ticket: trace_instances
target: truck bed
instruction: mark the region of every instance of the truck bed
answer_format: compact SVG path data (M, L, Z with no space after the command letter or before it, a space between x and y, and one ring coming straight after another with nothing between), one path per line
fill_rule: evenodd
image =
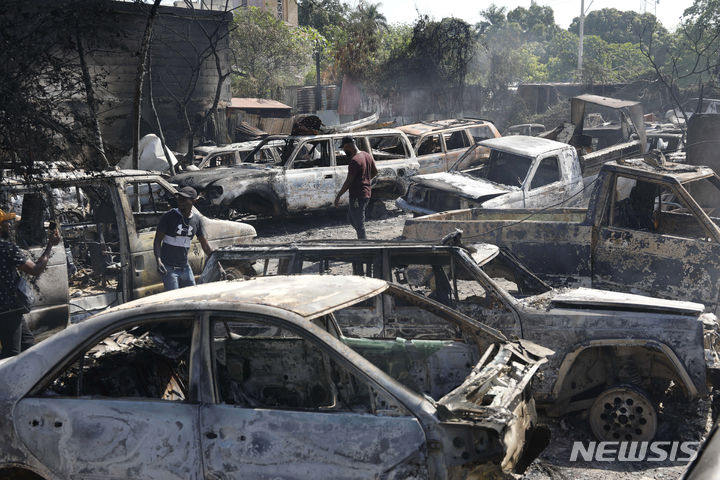
M591 265L591 225L584 225L587 209L555 209L551 210L515 209L466 209L439 213L406 220L403 232L404 239L429 241L438 240L457 229L463 230L462 240L467 244L474 242L487 242L503 247L511 247L512 252L533 272L544 272L543 277L555 285L590 285Z

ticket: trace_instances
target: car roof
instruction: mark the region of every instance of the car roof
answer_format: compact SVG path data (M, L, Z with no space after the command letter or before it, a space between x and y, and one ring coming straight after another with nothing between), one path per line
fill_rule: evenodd
M292 312L308 320L354 304L383 292L389 287L385 280L354 276L314 275L294 276L280 276L258 277L246 280L216 282L164 292L126 303L108 310L104 313L110 313L154 305L166 304L171 305L176 309L182 304L189 305L191 310L196 310L208 302L241 303L273 307Z
M664 181L670 183L676 181L683 183L694 181L714 176L714 172L710 167L671 162L666 162L664 166L659 166L648 164L643 158L636 158L632 159L624 159L622 163L615 161L607 162L603 167L608 170L620 173L630 174L651 179Z
M569 147L568 144L555 141L539 137L535 137L522 135L508 136L484 140L478 143L483 146L523 156L535 157L538 155L548 152Z
M447 119L445 120L441 120L429 121L401 126L396 128L410 135L420 135L431 132L442 132L443 130L447 130L474 127L479 127L490 124L492 123L486 120L470 119Z

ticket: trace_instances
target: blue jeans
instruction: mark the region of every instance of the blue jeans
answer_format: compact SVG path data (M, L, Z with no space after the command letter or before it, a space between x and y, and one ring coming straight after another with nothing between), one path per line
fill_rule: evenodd
M9 312L0 314L3 318L0 321L0 341L2 344L2 351L0 358L5 358L17 355L22 351L26 350L34 344L34 337L27 325L22 312L15 311L12 313Z
M368 198L354 198L350 197L348 212L347 216L349 223L355 228L358 239L366 239L366 235L364 223L365 221L365 211L370 199Z
M188 286L194 286L195 282L194 275L190 266L186 265L187 266L180 267L166 266L167 272L163 277L163 280L165 291L172 290Z

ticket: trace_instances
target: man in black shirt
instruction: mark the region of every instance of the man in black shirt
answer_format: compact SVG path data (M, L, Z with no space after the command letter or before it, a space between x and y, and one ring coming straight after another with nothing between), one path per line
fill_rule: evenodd
M39 276L46 268L52 247L60 242L60 236L57 229L50 231L47 246L37 262L28 259L26 255L10 240L10 234L15 217L15 213L6 213L0 209L0 342L2 346L0 358L4 358L16 355L33 345L34 338L22 316L29 311L30 306L19 290L18 285L20 278L18 270L30 275Z
M177 198L178 208L171 209L162 216L156 231L154 242L154 251L157 262L157 270L163 277L165 291L195 285L194 275L188 262L188 252L193 236L197 236L205 254L209 256L213 252L205 236L202 220L199 214L193 214L192 209L198 193L191 187L187 186L177 191Z

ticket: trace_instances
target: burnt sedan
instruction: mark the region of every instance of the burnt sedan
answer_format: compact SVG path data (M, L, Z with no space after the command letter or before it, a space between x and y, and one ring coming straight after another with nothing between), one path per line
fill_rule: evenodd
M0 365L0 476L28 479L105 478L220 479L247 478L462 478L506 473L528 461L526 439L535 423L534 405L529 393L531 380L548 351L529 343L508 342L502 334L464 315L381 279L336 276L280 276L204 285L159 294L119 306L69 328ZM387 295L454 325L456 339L421 340L348 338L341 334L334 314L371 303L378 295Z

